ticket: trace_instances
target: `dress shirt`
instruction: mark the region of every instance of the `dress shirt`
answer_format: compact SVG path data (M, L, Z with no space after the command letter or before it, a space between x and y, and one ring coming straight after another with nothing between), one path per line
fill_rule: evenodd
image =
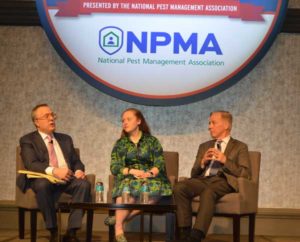
M218 141L222 141L220 145L221 145L221 152L224 153L228 143L230 139L230 136L229 136L225 137L226 138L216 140L214 147L216 150L217 148L217 143ZM211 167L213 163L214 159L210 162L209 168L205 171L204 177L205 176L209 176Z
M58 162L58 167L60 168L64 167L68 167L61 149L59 144L53 135L52 134L52 139L54 148ZM49 142L47 137L48 135L40 131L38 131L42 138L45 143L45 144L48 149L48 144ZM54 167L53 167L50 166L45 169L46 174L53 175L53 171Z

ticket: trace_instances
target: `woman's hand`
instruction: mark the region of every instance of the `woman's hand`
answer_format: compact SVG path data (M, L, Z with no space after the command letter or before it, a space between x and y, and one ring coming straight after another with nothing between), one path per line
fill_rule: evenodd
M135 169L131 169L129 170L129 174L130 174L137 178L144 178L145 172L146 171Z
M147 171L144 173L144 177L142 178L151 178L156 177L159 173L159 169L157 167L153 167L152 169Z
M155 176L149 171L146 172L145 171L142 177L139 178L150 178Z

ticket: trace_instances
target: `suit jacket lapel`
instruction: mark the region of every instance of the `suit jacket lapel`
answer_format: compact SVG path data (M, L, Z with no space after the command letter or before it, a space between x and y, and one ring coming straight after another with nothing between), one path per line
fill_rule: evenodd
M209 144L208 143L208 148L214 148L216 140L211 140Z
M41 151L46 160L49 162L49 157L48 150L46 146L44 141L41 136L38 132L37 130L34 134L34 142L36 145L38 150Z
M68 166L69 164L67 149L65 142L61 139L59 135L56 135L55 133L53 134L59 145L63 154L65 160L67 164Z
M228 154L230 154L230 153L234 146L235 140L232 138L231 137L227 145L224 153L227 158Z

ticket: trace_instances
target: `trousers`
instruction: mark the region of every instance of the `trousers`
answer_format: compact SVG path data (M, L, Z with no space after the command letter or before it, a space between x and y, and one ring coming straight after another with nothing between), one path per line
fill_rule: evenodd
M229 193L235 192L234 190L227 182L226 178L223 176L216 176L209 177L203 177L191 178L177 183L174 188L174 195L175 201L179 209L177 211L177 219L179 227L192 227L192 201L195 196L200 196L200 204L199 208L197 212L195 223L193 227L195 229L201 230L205 235L208 230L214 214L216 203L221 197Z
M86 202L90 201L90 190L91 184L87 180L83 179L73 179L65 184L54 184L50 183L47 179L40 178L38 179L32 179L30 186L36 194L37 202L38 206L42 213L47 229L53 229L57 228L57 224L56 209L55 205L59 198L62 193L64 192L71 195L73 202ZM68 223L68 229L77 229L81 227L82 220L83 214L83 210L79 209L74 209L70 211Z

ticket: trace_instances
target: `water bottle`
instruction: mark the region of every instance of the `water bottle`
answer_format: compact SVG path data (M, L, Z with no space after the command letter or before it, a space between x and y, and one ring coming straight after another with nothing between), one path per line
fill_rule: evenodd
M129 203L130 193L129 180L127 179L125 179L125 183L122 191L122 203Z
M141 188L140 199L140 203L144 204L148 204L149 202L149 188L147 180L145 180L142 184Z
M98 179L96 182L95 187L96 199L95 197L96 203L100 203L104 202L104 186L102 181Z

